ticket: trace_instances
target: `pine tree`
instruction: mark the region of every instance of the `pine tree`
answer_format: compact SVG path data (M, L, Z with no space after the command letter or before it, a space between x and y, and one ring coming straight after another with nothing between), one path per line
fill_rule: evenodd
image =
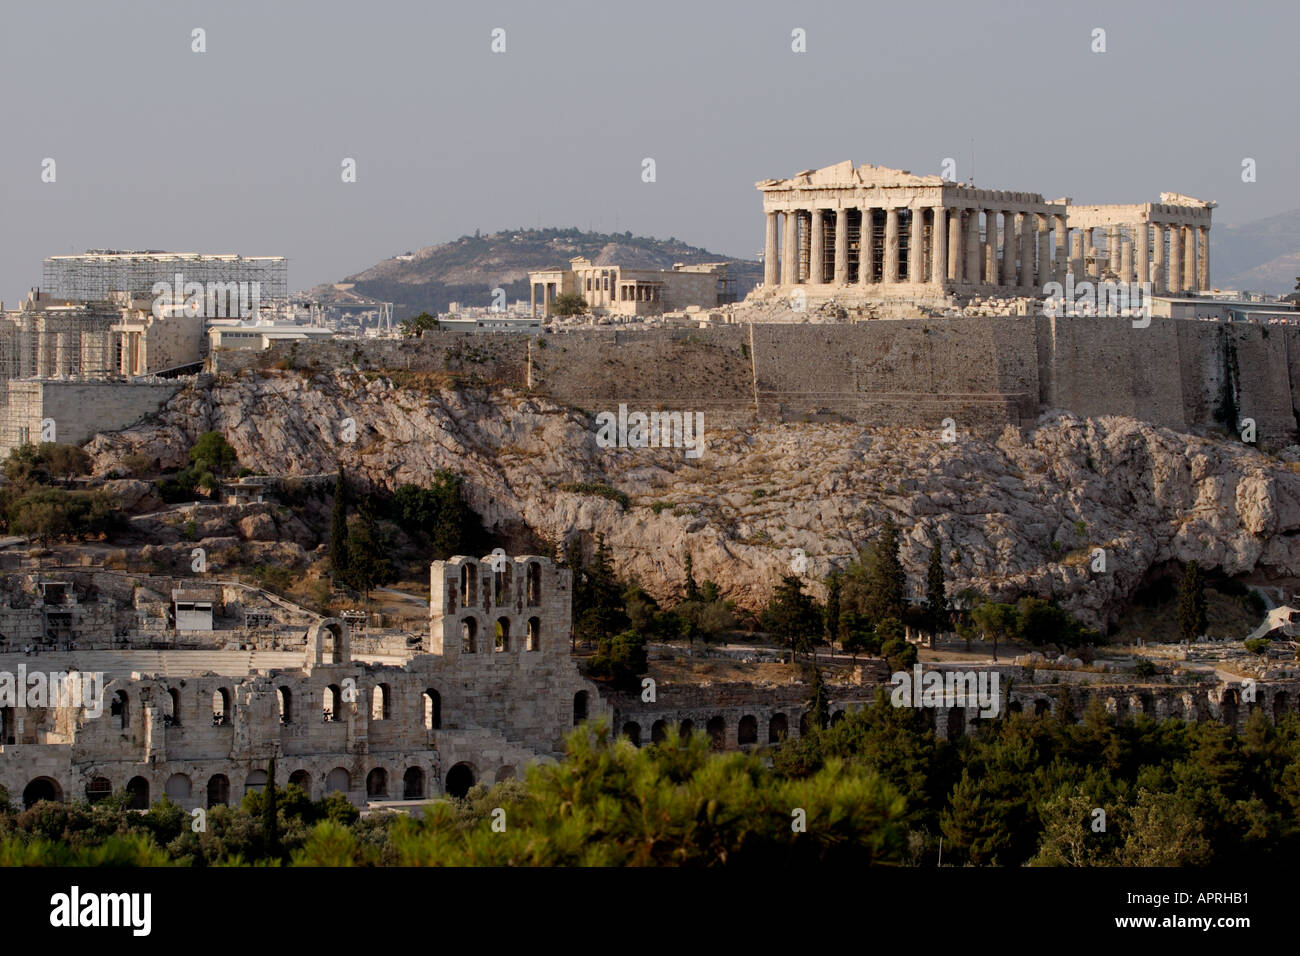
M830 720L829 705L824 682L819 667L813 664L811 679L811 696L809 710L811 723L817 730L825 730L829 725Z
M838 572L832 572L827 581L827 602L825 612L825 633L827 642L831 645L833 654L833 644L840 639L841 597L842 583Z
M1189 646L1193 639L1204 634L1207 628L1206 601L1203 578L1198 561L1192 560L1186 567L1179 589L1177 614L1180 636Z
M906 574L899 556L899 534L893 519L890 515L886 520L881 536L872 547L867 560L866 575L867 579L866 614L874 625L891 618L900 620L904 618L906 594Z
M688 552L685 558L685 589L684 600L693 602L699 600L699 591L697 583L693 575L693 562L692 555Z
M349 574L349 566L347 550L347 512L348 508L347 495L347 487L342 465L338 469L334 491L333 508L332 512L329 551L332 578L336 586L346 584Z
M265 855L269 858L279 858L282 854L281 842L278 827L277 808L277 793L275 784L276 760L271 757L267 772L267 782L264 793L263 806L263 837L265 849Z
M939 543L936 537L930 553L926 582L926 609L931 630L935 635L950 628L949 608Z

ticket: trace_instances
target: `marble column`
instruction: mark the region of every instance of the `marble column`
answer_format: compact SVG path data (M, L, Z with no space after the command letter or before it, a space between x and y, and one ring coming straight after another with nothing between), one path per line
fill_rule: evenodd
M884 283L897 283L899 279L899 209L890 207L887 211L886 218L883 276Z
M1023 213L1018 216L1019 224L1019 284L1022 289L1027 291L1032 289L1034 285L1034 262L1036 238L1036 230L1032 213Z
M1148 222L1139 222L1132 227L1134 238L1134 246L1136 257L1137 282L1142 283L1150 282L1150 251L1149 247L1150 239Z
M848 281L848 208L842 207L837 210L836 214L834 256L834 273L833 281L838 285L846 285Z
M1101 272L1100 251L1096 244L1096 228L1084 229L1085 239L1085 270L1090 278L1095 281L1099 279Z
M962 218L962 210L954 208L951 212L951 219L947 223L949 247L948 252L948 279L955 284L963 281L963 263L964 254L962 244L963 235Z
M796 213L788 209L783 215L784 221L783 225L780 279L782 285L794 285L797 280L797 246L798 222Z
M932 211L933 217L931 240L931 281L938 285L943 286L948 278L948 257L947 210L942 206L935 206Z
M1052 272L1051 267L1049 222L1047 216L1043 214L1034 214L1036 239L1034 281L1035 289L1040 292L1045 284L1050 281Z
M1064 285L1069 268L1069 230L1065 216L1058 215L1054 217L1055 223L1054 234L1055 256L1055 267L1053 271L1053 280Z
M1183 286L1188 291L1194 291L1198 290L1197 277L1197 250L1196 246L1197 230L1191 226L1184 226L1182 230L1184 242L1183 252L1184 274Z
M874 261L873 249L874 245L874 209L869 207L861 210L862 222L860 231L859 278L860 283L866 285L874 281L873 271Z
M908 281L913 284L926 282L926 277L923 273L925 260L924 235L924 207L914 207L911 211L911 223L909 245L909 252Z
M1018 251L1017 244L1016 213L1010 209L1003 212L1002 284L1011 288L1018 284L1016 259Z
M777 284L779 274L778 269L778 226L777 219L778 215L775 211L771 211L766 214L766 232L764 254L764 286L770 288Z
M530 317L536 317L537 299L537 284L530 282Z
M979 240L979 208L971 208L967 210L964 255L965 253L964 274L965 282L970 285L979 285L981 278L981 248Z
M1209 227L1198 227L1197 283L1200 290L1205 291L1211 290L1210 277L1210 270Z
M809 268L809 284L815 285L825 283L824 268L824 219L823 212L819 207L812 210Z
M550 291L551 283L543 283L543 316L549 316L551 313L550 309L551 303Z
M994 210L988 208L985 212L985 283L989 285L999 285L998 240L999 227L998 222L998 213Z
M1120 259L1118 273L1119 281L1126 283L1134 282L1133 265L1133 244L1130 238L1125 237L1120 240Z
M1183 246L1181 227L1174 225L1169 228L1169 248L1167 278L1167 285L1170 293L1182 293L1183 287L1182 250Z
M1107 230L1107 247L1109 270L1118 276L1121 266L1122 239L1119 226L1110 226Z
M1073 275L1076 284L1085 280L1085 256L1086 229L1074 229L1070 237L1070 270Z
M1153 241L1152 254L1152 283L1153 293L1162 294L1167 291L1167 271L1165 267L1165 227L1161 224L1152 224Z

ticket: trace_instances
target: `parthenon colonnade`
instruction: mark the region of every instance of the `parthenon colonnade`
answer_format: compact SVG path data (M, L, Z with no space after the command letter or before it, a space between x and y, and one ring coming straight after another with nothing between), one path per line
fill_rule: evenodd
M827 293L899 286L1008 295L1041 295L1047 282L1098 280L1151 282L1154 294L1192 292L1210 288L1208 237L1213 204L1166 192L1159 204L1076 206L1067 198L1048 202L1039 194L979 189L933 176L921 177L903 171L846 162L786 179L760 182L765 212L764 287L824 288Z

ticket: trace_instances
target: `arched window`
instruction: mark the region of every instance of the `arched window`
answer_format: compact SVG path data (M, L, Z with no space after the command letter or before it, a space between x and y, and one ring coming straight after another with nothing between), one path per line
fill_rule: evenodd
M493 604L498 607L508 606L511 602L512 576L512 562L506 560L502 571L493 571Z
M466 608L474 607L477 603L477 566L470 562L461 565L461 586L462 606Z
M110 703L110 716L116 719L116 726L123 731L130 727L130 703L128 694L124 691L118 690Z
M476 781L473 768L469 764L461 762L455 765L448 771L446 779L446 791L448 795L459 798L464 798Z
M38 802L43 801L62 802L63 798L61 786L53 779L49 777L40 777L31 781L23 791L23 802L25 808L29 808Z
M661 743L666 738L667 730L667 722L661 719L655 721L652 726L651 733L651 742L655 744Z
M441 702L439 693L433 689L427 689L424 694L425 727L429 730L436 730L441 729Z
M168 712L164 714L164 726L179 726L181 722L180 718L181 712L181 707L179 691L173 687L167 690L166 700L168 705Z
M386 683L380 683L373 688L372 701L371 720L380 721L388 719L390 711L390 686Z
M212 702L212 721L214 726L230 726L232 714L231 692L222 686L213 691Z
M325 782L325 791L327 794L331 792L341 792L346 793L351 790L351 778L349 772L344 768L339 767L331 771L327 776Z
M758 737L758 727L756 718L751 715L746 715L741 718L738 728L738 744L743 745L756 744Z
M725 740L726 724L725 720L720 714L709 719L706 725L706 732L710 736L713 749L722 750L725 745Z
M190 778L184 774L179 773L170 775L165 784L165 793L170 800L177 802L190 799L192 791L192 784Z
M403 800L416 800L423 799L425 795L424 772L420 767L409 767L403 777Z
M338 685L330 684L325 688L322 715L322 720L327 723L338 722L342 719L342 694Z
M126 789L130 799L130 809L139 810L147 810L150 805L150 789L148 781L140 776L135 776L127 784Z
M462 653L471 654L476 653L477 637L477 623L475 619L471 618L465 618L462 622Z
M533 561L528 563L527 567L526 590L526 604L531 607L540 606L541 602L541 567L539 562Z
M266 770L253 770L247 776L245 782L245 794L253 792L260 792L264 790L268 781L268 775Z
M293 719L292 708L292 694L290 689L286 686L282 686L277 689L277 701L279 713L279 719L281 724L291 724Z
M288 779L288 784L292 786L298 786L310 799L312 786L310 772L301 769L291 773Z
M210 778L207 785L207 806L211 808L217 806L229 804L229 780L224 774L217 774Z
M573 721L575 726L587 719L588 713L588 693L585 691L579 691L574 695L573 710Z
M773 715L769 722L768 743L780 743L788 734L788 717L783 713L778 713Z
M540 651L540 628L541 626L539 617L530 617L527 623L527 631L526 650L530 652Z
M87 799L89 803L94 804L111 795L112 791L112 786L109 779L101 776L97 776L92 779L87 786Z
M373 768L368 775L366 783L367 795L370 798L383 798L387 796L387 772L382 768Z
M632 742L634 746L640 747L641 743L641 729L639 723L633 721L629 721L624 724L622 732L623 736L625 736Z
M510 649L510 623L509 619L505 617L501 617L496 621L495 628L495 650L498 652L508 652Z

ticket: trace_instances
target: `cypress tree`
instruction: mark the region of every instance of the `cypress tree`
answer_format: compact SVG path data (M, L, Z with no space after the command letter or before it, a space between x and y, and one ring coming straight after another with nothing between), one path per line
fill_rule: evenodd
M282 853L278 829L277 806L277 795L275 783L276 759L272 757L269 763L267 774L268 778L264 794L263 807L263 838L267 858L279 858Z
M347 511L348 507L347 496L347 488L343 470L341 464L338 469L335 486L331 522L329 553L332 578L336 587L346 583L349 569L347 549Z
M1189 645L1194 638L1204 634L1207 628L1206 599L1204 591L1204 581L1198 561L1192 560L1186 567L1179 589L1177 613L1180 636Z
M949 615L949 607L946 595L946 588L939 543L936 537L930 553L926 582L926 608L931 630L936 634L948 628L950 624Z

